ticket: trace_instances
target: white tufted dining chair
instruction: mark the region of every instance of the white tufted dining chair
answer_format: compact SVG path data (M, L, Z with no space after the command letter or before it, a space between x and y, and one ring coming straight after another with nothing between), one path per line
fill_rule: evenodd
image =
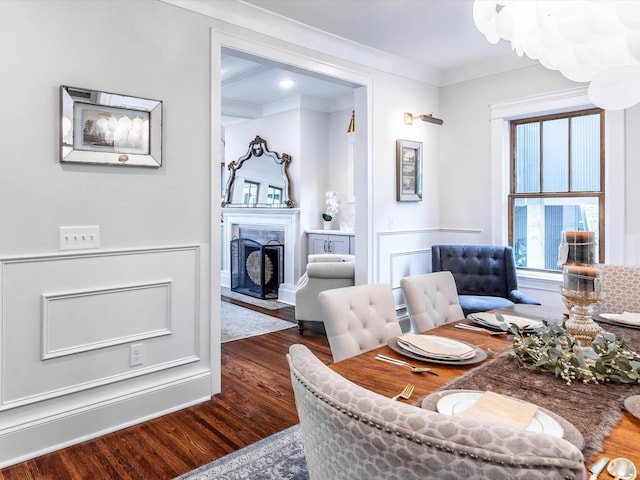
M334 363L385 344L393 337L402 334L401 328L397 320L395 305L391 288L389 284L368 284L322 291L318 296L321 307L325 329L334 361Z
M459 302L455 281L451 272L447 271L405 277L400 280L400 284L412 326L413 332L421 332L435 327L444 323L463 319L464 315Z
M621 313L625 312L640 313L640 267L636 266L619 265L611 264L600 264L601 273L602 289L604 293L603 297L599 302L599 311L603 313Z
M490 425L468 418L449 416L392 400L352 383L325 365L305 345L292 345L287 356L300 424L309 480L405 480L410 479L433 480L580 480L585 478L584 458L580 450L566 440L544 434Z

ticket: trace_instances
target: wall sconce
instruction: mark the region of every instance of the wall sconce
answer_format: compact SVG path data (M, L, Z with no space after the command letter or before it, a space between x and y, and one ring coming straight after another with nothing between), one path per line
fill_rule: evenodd
M413 125L413 120L419 119L425 122L432 123L439 125L443 125L443 120L432 116L432 114L428 114L414 115L404 112L404 125Z
M347 132L349 134L355 133L355 111L352 111L352 113L350 121Z

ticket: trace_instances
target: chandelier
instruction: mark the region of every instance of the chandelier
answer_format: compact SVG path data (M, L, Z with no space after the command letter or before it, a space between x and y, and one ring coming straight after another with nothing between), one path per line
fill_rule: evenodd
M474 22L490 43L496 44L502 39L509 41L513 50L520 56L524 54L552 70L557 70L570 80L577 82L589 82L588 95L591 102L604 109L617 110L627 108L640 102L640 0L571 0L567 1L557 0L475 0L473 7Z

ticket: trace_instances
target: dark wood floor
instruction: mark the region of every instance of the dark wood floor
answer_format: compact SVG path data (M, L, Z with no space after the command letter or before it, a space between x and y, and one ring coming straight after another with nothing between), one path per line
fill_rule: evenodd
M285 356L291 344L304 343L327 364L332 362L329 346L320 323L306 326L304 336L299 336L295 324L293 307L276 310L266 310L232 300L228 301L293 322L290 329L222 344L222 392L207 402L131 427L0 470L0 479L22 480L59 479L103 479L168 480L298 423L288 368Z

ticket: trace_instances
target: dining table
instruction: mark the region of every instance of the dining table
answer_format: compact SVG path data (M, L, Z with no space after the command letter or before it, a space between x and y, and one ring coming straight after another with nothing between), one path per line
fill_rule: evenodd
M435 392L480 365L468 364L463 365L435 363L408 358L389 346L385 345L332 364L330 368L345 378L364 388L390 398L398 394L409 383L416 386L410 398L397 400L420 407L424 397ZM611 460L620 457L628 458L640 469L640 420L627 411L620 404L621 414L620 418L603 440L601 450L584 459L587 470L596 460L607 457ZM454 339L476 346L488 353L487 358L480 363L484 365L494 361L501 353L509 351L512 345L513 335L491 335L488 331L461 329L458 324L475 325L466 318L458 321L446 323L421 333ZM518 305L499 310L502 313L539 319L544 318L554 323L563 321L566 310L558 308L533 305ZM375 359L380 354L419 366L432 368L434 374L428 372L414 373L408 368ZM605 469L598 478L612 478ZM538 375L553 375L545 372ZM635 330L636 334L640 336L640 330ZM514 361L514 368L518 368Z

